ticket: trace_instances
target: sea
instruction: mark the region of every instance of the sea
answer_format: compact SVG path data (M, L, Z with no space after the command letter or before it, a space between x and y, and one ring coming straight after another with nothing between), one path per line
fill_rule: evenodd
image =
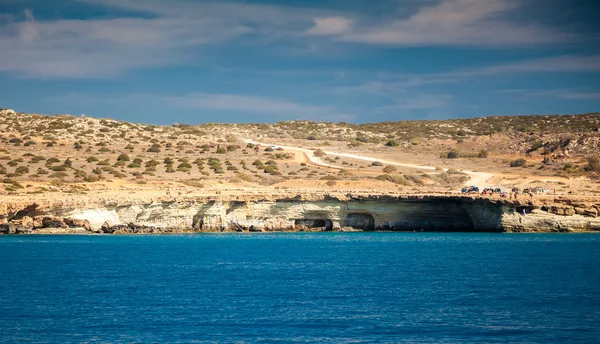
M402 343L600 343L600 234L412 233L232 233L226 234L152 235L38 235L0 236L0 343Z

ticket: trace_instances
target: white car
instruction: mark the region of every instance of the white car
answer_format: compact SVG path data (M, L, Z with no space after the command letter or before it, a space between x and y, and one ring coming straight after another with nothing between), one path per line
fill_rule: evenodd
M274 145L269 145L268 148L273 149L277 149L278 147Z

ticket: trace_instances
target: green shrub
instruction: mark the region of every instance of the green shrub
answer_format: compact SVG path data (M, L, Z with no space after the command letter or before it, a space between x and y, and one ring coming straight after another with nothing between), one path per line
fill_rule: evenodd
M29 172L29 168L25 166L20 166L15 169L15 173L22 175L28 174Z
M526 160L522 158L519 158L510 162L510 167L522 167L526 165Z
M587 165L583 168L587 171L595 172L596 173L600 173L600 158L597 156L591 156L587 158Z
M386 173L392 173L397 171L397 168L394 166L389 165L384 168L383 167L383 172Z
M381 175L375 178L376 180L387 181L400 185L409 186L412 184L402 176L394 176L386 174L385 175Z
M156 143L153 143L147 150L147 152L155 153L159 153L161 151L160 147L161 148L160 144Z
M447 158L450 159L456 159L460 157L460 153L456 150L450 150L446 155Z
M399 142L393 139L392 139L388 141L387 141L385 145L386 146L390 147L394 147L399 146Z
M128 155L123 153L118 156L117 161L122 161L126 162L130 161L130 157Z

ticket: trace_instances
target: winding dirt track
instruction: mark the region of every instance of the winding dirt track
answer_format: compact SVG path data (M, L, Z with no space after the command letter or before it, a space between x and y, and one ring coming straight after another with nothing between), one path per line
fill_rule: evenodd
M384 160L366 156L346 153L333 152L329 151L323 151L328 155L338 156L372 162L378 161L384 164L418 169L423 170L435 171L436 167L397 162L388 160ZM304 153L305 155L312 164L332 168L341 169L342 167L326 163L318 157L314 156L314 151L306 148L295 147L280 145L276 145L276 146L285 150L295 151ZM463 170L463 172L470 176L470 179L464 185L487 185L487 182L495 175L491 173L479 172ZM244 142L262 146L269 146L273 144L263 143L248 139L244 139ZM444 171L449 170L444 168Z

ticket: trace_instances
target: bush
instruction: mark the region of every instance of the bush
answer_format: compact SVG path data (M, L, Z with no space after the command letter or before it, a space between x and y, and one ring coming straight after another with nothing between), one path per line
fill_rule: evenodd
M160 144L156 143L155 143L151 145L152 146L148 148L147 152L155 153L159 153L161 151L160 148L161 148Z
M397 168L394 166L388 165L390 166L386 166L383 170L384 173L392 173L397 171Z
M394 147L399 146L399 142L393 139L392 139L388 141L387 141L385 145L386 146L390 147Z
M130 157L126 154L120 154L117 159L117 161L122 161L127 162L125 161L130 161Z
M393 176L385 174L386 175L381 175L375 178L376 180L387 181L400 185L409 186L412 184L402 176Z
M372 166L383 166L383 163L382 163L378 161L374 161L371 165Z
M178 165L177 169L180 171L188 171L192 169L192 165L186 162L184 162L179 165Z
M510 162L510 167L521 167L525 166L526 162L526 160L522 158L519 158Z
M596 173L600 173L600 158L597 156L591 156L587 158L587 165L583 168L587 171L595 172Z
M53 171L63 172L67 170L67 168L63 165L59 165L61 166L52 166L48 168Z
M460 157L460 153L456 150L452 150L448 152L446 156L449 159L456 159Z
M313 156L321 157L326 155L327 154L323 151L324 150L319 149L315 150L313 154L315 155Z
M488 156L488 151L486 150L480 150L480 152L478 154L478 158L487 158Z
M15 173L22 175L30 173L29 172L29 168L25 166L21 166L16 168Z

